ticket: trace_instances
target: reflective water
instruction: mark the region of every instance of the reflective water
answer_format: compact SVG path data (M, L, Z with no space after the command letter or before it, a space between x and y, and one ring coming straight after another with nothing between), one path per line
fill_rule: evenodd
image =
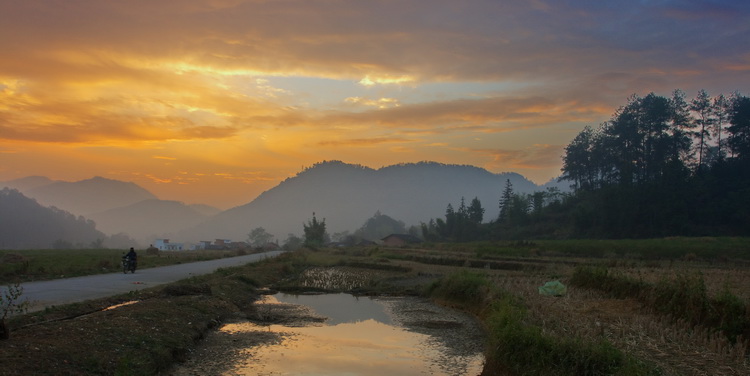
M246 347L232 366L221 374L242 375L476 375L481 373L483 362L480 331L473 320L457 313L410 298L375 299L354 297L346 294L306 295L301 296L279 294L267 298L262 304L300 304L312 308L315 314L329 318L322 324L301 326L297 323L282 325L258 325L246 322L226 325L220 331L236 338L262 332L266 335L279 334L271 343Z
M368 297L358 297L348 294L326 294L304 295L295 295L279 293L265 298L264 302L269 303L276 302L302 305L309 307L316 313L327 318L325 322L328 325L333 325L363 321L370 319L385 324L393 324L393 319L386 310L387 307L383 300L378 300Z

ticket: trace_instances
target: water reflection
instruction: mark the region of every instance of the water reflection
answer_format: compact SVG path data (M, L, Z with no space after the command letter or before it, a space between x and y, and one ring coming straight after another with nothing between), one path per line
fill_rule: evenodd
M391 316L386 311L386 306L381 302L368 297L358 297L348 294L327 294L305 295L295 295L280 293L275 295L266 297L263 302L267 303L277 301L275 302L294 304L307 306L313 309L318 314L328 318L325 322L329 325L362 321L370 319L386 324L393 324Z
M344 294L301 296L279 294L264 301L263 304L284 303L302 304L314 309L317 314L327 316L326 325L301 327L281 325L262 326L246 322L226 325L220 330L225 334L242 336L261 331L279 333L281 340L267 345L249 347L242 351L242 357L227 374L240 375L413 375L479 375L484 359L476 346L474 351L456 351L443 339L438 341L431 335L408 330L394 324L392 307L382 301L368 298L357 298ZM465 341L477 341L478 338L452 338L465 347Z

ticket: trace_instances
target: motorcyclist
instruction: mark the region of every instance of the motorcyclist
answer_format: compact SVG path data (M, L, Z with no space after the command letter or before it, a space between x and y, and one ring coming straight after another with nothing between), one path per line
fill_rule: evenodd
M124 257L125 261L128 262L128 269L135 270L135 269L137 265L137 254L132 246L129 251Z

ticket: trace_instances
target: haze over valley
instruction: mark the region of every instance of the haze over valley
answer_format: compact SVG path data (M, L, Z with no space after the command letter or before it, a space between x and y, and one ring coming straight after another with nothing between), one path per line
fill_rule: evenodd
M262 227L282 243L289 234L301 236L303 224L315 213L318 218L325 219L329 233L354 232L378 211L410 226L419 224L443 215L448 204L458 207L462 197L467 201L477 197L486 209L485 217L488 221L498 215L498 201L506 181L510 181L519 193L546 189L515 173L494 174L477 167L462 165L448 165L431 162L393 165L377 169L335 161L316 163L245 204L224 211L205 205L187 205L177 201L159 199L134 183L96 177L76 182L53 181L43 177L30 177L2 183L0 185L16 189L42 206L50 206L93 221L97 230L108 236L127 235L142 247L152 243L157 238L168 238L175 242L195 242L203 240L226 239L244 242L253 228ZM11 221L17 213L5 209L0 215ZM6 247L19 243L5 239L0 242ZM566 186L552 182L550 186Z

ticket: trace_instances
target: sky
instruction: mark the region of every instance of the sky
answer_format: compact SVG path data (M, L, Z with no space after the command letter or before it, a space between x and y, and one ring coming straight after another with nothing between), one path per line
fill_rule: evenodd
M540 185L560 175L565 146L585 127L607 121L629 96L653 93L668 96L677 88L692 99L701 88L713 95L750 91L750 1L738 1L392 0L127 0L0 0L0 182L35 175L73 182L97 176L135 182L163 199L209 204L224 209L252 201L257 195L316 163L330 159L377 168L398 163L426 161L479 166L493 172L518 172Z

